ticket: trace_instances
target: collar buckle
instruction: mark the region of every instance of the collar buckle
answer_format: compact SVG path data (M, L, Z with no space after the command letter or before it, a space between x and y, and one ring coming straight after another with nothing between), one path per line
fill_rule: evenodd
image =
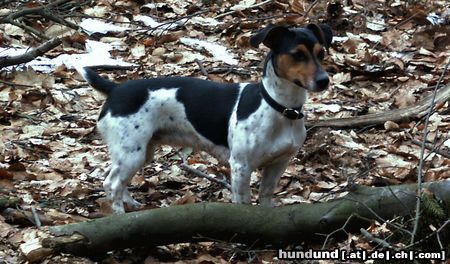
M261 93L263 99L275 110L280 113L285 117L292 120L301 119L304 117L303 113L301 112L302 106L301 104L299 107L292 108L288 108L278 103L272 98L270 96L267 92L261 82L259 86Z
M302 114L299 110L291 108L285 108L282 113L283 116L293 119L299 119L300 115L302 115Z

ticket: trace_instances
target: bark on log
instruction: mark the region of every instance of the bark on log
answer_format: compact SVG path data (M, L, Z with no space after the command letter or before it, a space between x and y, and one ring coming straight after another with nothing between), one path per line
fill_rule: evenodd
M14 207L20 203L20 199L19 198L11 197L0 197L0 210L2 210L6 208L13 207Z
M322 127L345 128L361 127L373 125L383 125L386 121L403 122L421 118L426 115L432 98L432 94L412 106L379 113L376 113L359 116L343 118L336 118L320 120L315 120L307 121L306 125L309 127ZM436 104L437 104L450 100L450 84L439 89L436 95Z
M265 208L258 206L218 203L203 203L183 205L116 215L74 224L52 227L48 230L54 237L43 239L43 245L56 251L85 256L94 256L111 250L147 246L152 246L185 242L216 240L250 244L278 246L285 243L298 242L311 239L325 238L316 234L327 234L341 227L350 216L355 213L363 217L380 220L379 218L390 219L395 216L409 214L414 210L416 201L416 184L385 187L374 187L358 186L343 198L328 202L313 204L299 204L273 208ZM424 184L424 188L428 188L440 200L450 204L450 181L444 181ZM348 225L357 228L368 225L361 220L357 220Z

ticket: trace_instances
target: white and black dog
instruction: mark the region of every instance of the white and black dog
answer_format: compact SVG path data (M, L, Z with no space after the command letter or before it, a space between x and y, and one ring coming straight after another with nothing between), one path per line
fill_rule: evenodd
M77 67L78 71L89 84L97 90L108 96L100 114L97 127L108 147L112 162L109 174L103 184L108 197L112 200L112 208L115 213L124 213L124 203L133 207L141 205L131 197L127 189L127 185L136 172L148 161L152 160L156 146L163 144L189 146L209 152L223 162L229 162L231 173L232 201L236 203L251 203L250 178L251 172L261 167L262 173L259 194L259 203L264 206L271 206L273 192L290 159L295 155L304 142L306 135L302 106L307 98L307 91L322 91L328 88L329 80L328 75L320 64L324 56L324 50L331 45L332 35L330 27L324 24L310 24L303 28L288 28L270 24L252 37L250 43L256 48L261 42L271 50L266 59L262 81L258 83L243 83L227 84L186 77L173 77L133 80L118 84L102 78L89 68Z

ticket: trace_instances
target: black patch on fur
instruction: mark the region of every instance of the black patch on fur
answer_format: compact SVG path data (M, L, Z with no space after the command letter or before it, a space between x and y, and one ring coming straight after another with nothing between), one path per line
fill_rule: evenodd
M239 84L225 84L188 77L169 77L165 78L159 78L135 80L128 81L118 85L111 91L102 109L99 120L110 111L112 116L126 116L136 113L146 102L149 98L149 91L155 91L161 89L174 89L178 88L176 95L176 99L185 105L187 119L190 121L198 133L205 137L215 144L228 147L227 136L228 138L228 127L230 116L239 94Z
M260 83L256 83L252 84L249 84L245 86L241 94L238 105L237 110L237 118L239 121L247 118L253 113L257 110L261 103L261 99L262 99L260 91L261 91L259 84Z
M117 85L111 90L99 116L99 120L105 116L109 111L112 116L125 116L134 114L140 110L140 109L149 98L149 91L155 91L163 88L168 89L182 88L185 87L195 89L196 86L201 87L205 85L209 87L224 86L224 84L221 84L189 77L169 77L165 78L155 78L149 79L131 80ZM160 106L164 106L164 101Z
M106 113L110 112L112 116L125 116L133 114L139 111L139 110L144 104L148 99L149 95L148 93L150 85L149 80L132 80L118 85L110 92L106 101L103 106L102 110L99 117L99 120L103 118L106 114Z
M239 92L239 84L222 84L198 79L188 78L177 84L180 88L177 92L176 99L185 105L186 116L190 122L199 133L217 145L228 147L228 132L229 120L235 104L237 100Z
M135 125L135 129L139 129L139 125Z

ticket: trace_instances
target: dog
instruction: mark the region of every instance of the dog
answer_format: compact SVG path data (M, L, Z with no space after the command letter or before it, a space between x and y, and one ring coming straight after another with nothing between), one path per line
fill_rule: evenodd
M132 80L119 84L103 78L87 67L78 66L77 70L86 81L96 90L107 95L96 126L107 145L112 163L109 172L103 184L107 197L112 200L111 209L116 213L124 213L124 203L133 208L142 206L134 200L127 189L127 185L136 172L147 162L153 160L155 147L162 144L188 146L208 152L230 166L231 176L232 202L251 204L250 176L253 170L262 169L262 177L259 190L259 203L263 206L273 206L272 199L274 190L289 161L297 152L304 142L306 135L302 106L307 99L307 92L321 92L329 87L329 77L321 65L325 51L330 47L332 39L332 29L326 24L310 24L301 28L291 28L270 24L250 37L250 44L256 48L262 43L271 50L265 60L262 80L258 83L240 83L228 84L188 77L167 77L148 79Z

